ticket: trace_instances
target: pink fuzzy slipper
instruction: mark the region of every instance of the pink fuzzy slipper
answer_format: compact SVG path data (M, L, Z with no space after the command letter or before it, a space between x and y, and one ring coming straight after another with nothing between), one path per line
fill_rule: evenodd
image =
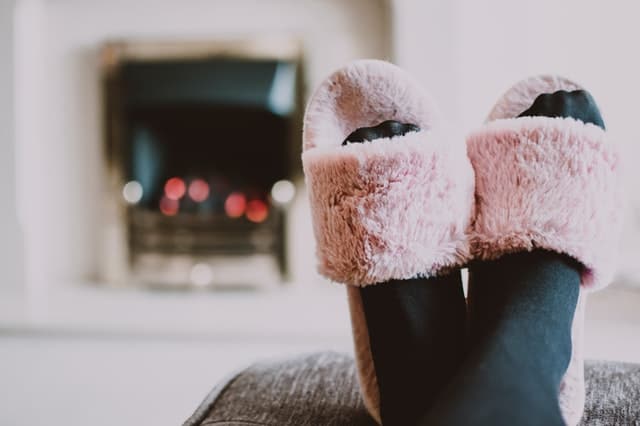
M419 276L429 277L462 265L468 260L467 230L472 216L473 194L473 172L461 141L453 140L443 125L431 99L416 82L403 71L390 63L374 60L361 60L333 72L316 90L307 107L304 122L304 150L302 158L311 205L319 272L336 282L347 284L359 378L365 403L372 416L379 421L379 394L358 287ZM422 130L398 136L342 146L345 137L358 128L374 126L388 119L417 125Z
M475 258L489 260L514 252L546 249L569 255L583 264L582 288L572 327L572 358L560 388L560 405L567 423L572 426L578 423L582 415L584 404L583 330L586 293L604 287L612 280L622 216L620 183L618 179L619 160L615 148L602 128L570 118L536 116L515 118L533 104L538 95L562 90L571 91L582 88L567 79L553 76L542 76L528 79L516 84L497 102L484 126L470 135L467 141L468 154L476 174L476 216L471 235L471 248Z

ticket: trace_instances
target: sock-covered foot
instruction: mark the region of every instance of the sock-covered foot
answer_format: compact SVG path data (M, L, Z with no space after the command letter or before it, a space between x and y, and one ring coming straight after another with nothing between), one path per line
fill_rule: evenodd
M371 352L379 387L382 425L413 425L421 418L458 367L463 353L466 309L460 274L456 271L439 277L388 281L359 289L369 336ZM420 130L416 125L389 120L376 126L357 129L346 138L343 144L360 143L383 138L389 138Z
M598 107L590 93L585 90L575 90L570 92L563 90L548 94L541 94L536 98L531 107L519 114L518 117L531 116L562 117L569 117L580 120L585 123L592 123L605 130L605 126Z
M423 425L489 425L496 426L527 425L564 425L557 399L558 387L571 358L571 326L580 286L580 273L574 262L554 253L542 251L507 255L495 261L485 262L471 266L470 298L474 304L470 306L471 338L472 346L463 366L449 388L441 396L436 406Z
M470 351L459 373L423 424L440 425L565 425L563 415L558 404L558 390L572 357L572 326L580 292L582 265L568 256L551 251L535 250L505 255L496 260L476 262L470 266L469 299ZM570 91L561 91L539 95L530 107L518 116L570 117L605 128L597 106L590 94L583 90Z
M345 139L342 144L343 146L352 143L361 143L383 138L391 138L395 136L402 136L410 132L416 132L420 130L418 126L408 123L403 123L393 120L387 120L375 126L358 128Z
M392 64L375 60L360 60L336 70L318 86L308 103L304 119L302 161L309 198L319 272L333 282L345 284L349 304L357 374L363 403L373 419L386 425L413 424L435 389L441 387L442 379L462 345L465 308L459 273L448 274L467 264L470 252L468 233L473 213L474 189L473 171L463 142L448 128L431 96L408 74Z

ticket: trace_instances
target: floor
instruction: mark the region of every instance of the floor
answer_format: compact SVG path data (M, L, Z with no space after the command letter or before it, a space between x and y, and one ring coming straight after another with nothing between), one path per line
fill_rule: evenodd
M215 384L230 373L256 360L329 349L345 352L351 351L348 317L343 289L336 286L327 290L297 291L290 289L260 293L191 293L151 292L94 288L70 288L50 294L41 300L25 304L7 297L0 297L0 426L78 426L181 425Z
M49 337L1 337L0 342L0 424L4 426L48 426L179 425L189 416L215 383L226 375L258 358L281 356L322 349L313 345L255 344L244 342L215 343L200 341L122 339L118 338L105 339Z

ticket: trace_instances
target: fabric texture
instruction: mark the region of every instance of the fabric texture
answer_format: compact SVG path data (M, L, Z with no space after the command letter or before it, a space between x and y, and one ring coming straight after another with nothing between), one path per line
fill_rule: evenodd
M375 426L375 421L369 417L359 394L357 376L353 359L347 355L331 352L321 352L284 360L265 361L255 364L217 386L191 417L183 426ZM581 426L625 426L640 425L640 369L640 365L614 362L593 361L586 364L586 407Z
M572 359L561 385L559 400L565 419L569 425L575 425L582 414L584 399L583 333L586 292L601 288L609 284L615 270L615 259L622 218L622 187L619 177L620 162L614 145L602 128L570 118L552 117L516 117L531 106L540 94L583 89L578 84L559 76L538 76L521 81L508 90L496 103L485 125L470 134L467 141L468 153L476 174L476 216L470 239L472 254L479 259L494 259L504 254L541 248L566 254L583 264L581 292L572 327Z
M571 359L572 351L571 327L580 292L580 266L566 255L549 251L535 250L504 255L493 261L472 262L469 267L468 322L468 349L463 363L449 379L448 385L420 425L486 426L564 426L565 422L558 401L558 390Z
M380 420L383 425L417 425L439 398L443 389L448 387L452 377L457 374L465 355L465 344L467 308L460 271L455 271L449 274L426 278L416 278L405 280L395 280L382 284L360 288L349 286L360 292L373 364L380 397Z
M314 93L305 112L303 166L310 198L319 272L334 281L359 287L397 279L437 275L440 271L463 265L468 260L467 229L472 216L473 194L473 172L468 160L462 140L454 140L445 127L430 97L408 74L390 63L374 60L361 60L340 69L327 78ZM346 137L356 129L376 125L388 119L419 126L420 131L369 142L341 146Z

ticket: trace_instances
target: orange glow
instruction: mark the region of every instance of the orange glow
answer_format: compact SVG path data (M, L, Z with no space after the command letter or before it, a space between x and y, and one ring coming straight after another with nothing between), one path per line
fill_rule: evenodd
M164 215L169 216L173 216L177 214L179 210L179 201L171 199L167 197L163 197L160 201L159 206L160 210Z
M201 202L207 199L210 193L210 189L208 183L202 179L195 179L189 184L188 193L191 199L197 202Z
M185 194L186 190L186 186L184 180L178 177L173 177L166 181L164 188L166 197L172 200L178 200L182 198Z
M245 195L239 192L234 192L229 195L225 201L225 211L228 216L232 218L236 218L240 217L244 214L247 207L247 203Z
M259 223L264 221L268 217L269 209L267 205L264 201L260 200L252 200L247 204L246 215L247 219L255 223Z

